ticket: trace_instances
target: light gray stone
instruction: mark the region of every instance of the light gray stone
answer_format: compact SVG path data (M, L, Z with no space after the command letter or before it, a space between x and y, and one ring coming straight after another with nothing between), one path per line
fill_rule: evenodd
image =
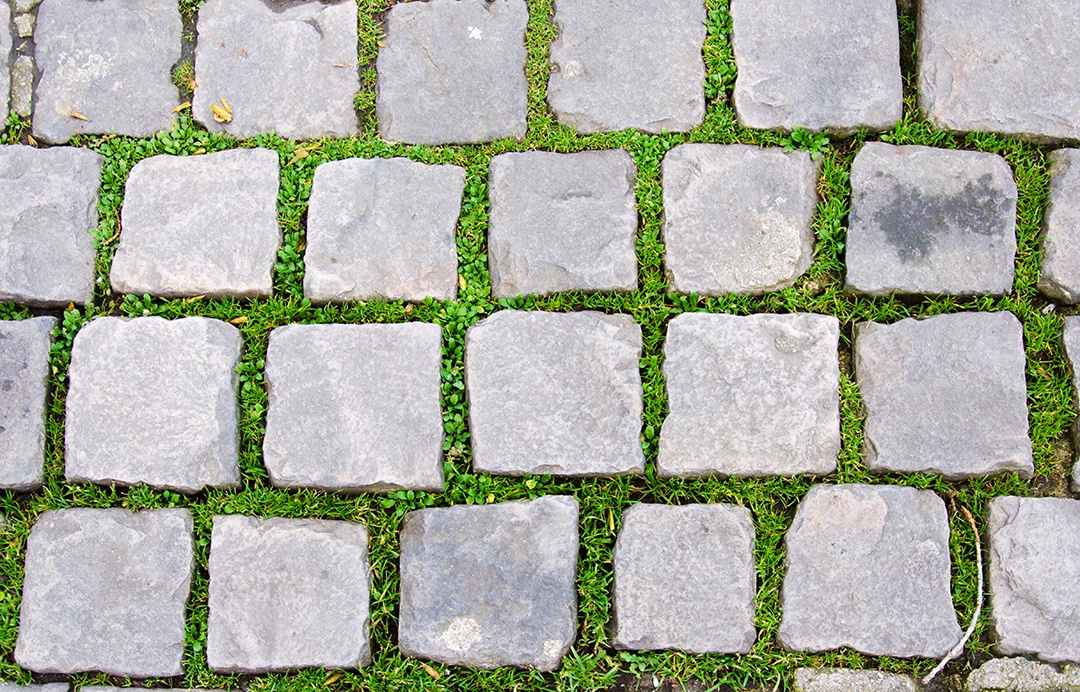
M386 37L377 57L376 111L380 135L385 139L420 144L443 144L485 142L504 137L524 138L526 131L527 99L525 29L529 18L525 0L430 0L395 4L386 15Z
M917 688L913 679L906 675L892 674L874 670L817 669L801 668L796 670L794 692L916 692Z
M1048 157L1051 163L1051 176L1049 200L1044 216L1043 248L1044 252L1038 289L1052 299L1071 305L1080 302L1080 149L1062 149L1050 153Z
M11 74L12 85L11 90L11 110L23 118L32 116L33 98L34 66L32 57L25 55L18 55L12 63Z
M443 300L456 298L457 276L456 227L461 208L465 177L464 168L450 165L428 165L401 158L387 159L349 159L321 164L315 171L307 217L304 293L315 302L382 299L420 302L427 297Z
M185 609L193 566L192 517L186 509L160 509L131 513L123 509L72 508L45 512L37 519L28 537L18 636L14 656L19 666L37 673L71 673L91 671L132 678L167 677L181 675L185 635Z
M8 2L0 3L0 27L4 28L0 32L0 104L2 104L3 122L0 126L0 131L5 128L10 105L11 75L9 68L12 64L12 49L14 40L11 31L12 21L11 8ZM21 34L19 19L17 16L14 23L17 33Z
M502 154L493 158L490 165L489 261L493 298L508 298L523 294L548 294L566 291L634 291L637 287L637 261L634 244L638 223L635 199L636 167L632 158L624 149L566 154L540 151Z
M95 252L91 233L96 225L99 181L104 159L101 155L86 149L66 148L39 149L22 145L0 146L0 301L12 301L41 307L65 307L70 303L89 304L93 293Z
M440 492L444 489L442 444L444 435L440 405L441 383L441 330L438 325L421 323L401 324L333 325L288 325L272 330L265 364L269 403L263 458L273 484L280 487L306 487L353 492L379 492L402 488Z
M874 656L942 658L962 636L953 607L950 588L949 524L944 502L931 491L904 487L851 484L834 486L816 485L804 496L786 537L787 565L781 596L783 615L777 638L787 650L816 652L846 647Z
M873 131L889 130L902 116L903 94L896 0L732 0L730 10L733 25L732 44L738 73L734 91L734 106L740 124L751 128L792 130L800 126L808 130L849 134L864 126Z
M397 641L402 654L446 663L488 669L504 666L532 667L545 672L557 668L573 643L577 629L575 573L578 550L578 503L573 497L549 496L526 502L514 502L483 506L459 506L414 511L406 515L402 528L400 558L401 598Z
M639 650L678 649L692 653L748 653L757 637L754 622L757 577L754 556L755 531L749 509L725 504L670 506L639 503L624 511L621 529L614 550L616 648Z
M41 2L41 0L14 0L13 5L16 12L22 13L29 12Z
M812 223L818 200L816 190L819 169L807 152L789 152L746 145L693 144L678 145L665 155L662 166L663 175L665 270L673 291L712 296L734 293L758 295L788 287L812 265L815 239Z
M141 483L186 492L197 492L206 487L232 486L239 484L238 453L237 367L241 353L240 330L224 322L198 316L169 321L159 317L124 318L100 317L81 329L74 340L69 375L65 425L66 477L69 482L129 485Z
M966 692L1075 692L1080 691L1080 669L1073 667L1067 667L1061 672L1051 665L1022 658L999 658L990 660L969 674L965 688Z
M173 0L44 0L38 10L35 37L35 62L41 74L36 90L36 107L33 120L33 135L43 141L59 144L80 133L113 133L143 137L171 128L174 118L173 110L179 102L177 89L171 80L171 67L180 60L182 24L177 2Z
M14 17L13 22L17 36L21 38L29 38L33 33L35 23L35 19L33 15L29 14L19 14Z
M548 474L567 476L607 476L643 472L644 458L640 440L643 393L638 363L641 350L641 329L629 315L610 315L594 312L557 313L501 311L470 327L466 335L465 367L474 471L509 475Z
M686 312L669 322L663 367L669 398L669 412L661 428L657 471L660 477L751 476L810 474L825 475L834 471L841 444L839 412L839 320L830 316L807 314L737 316Z
M285 138L349 137L358 130L353 100L360 87L357 66L357 4L351 1L274 4L261 0L207 0L198 11L198 40L195 51L196 86L191 110L196 120L212 132L224 132L237 137L248 137L264 132L275 132ZM231 122L219 122L211 108L212 103L223 108L225 98L231 110Z
M10 683L0 683L0 692L68 692L70 686L66 683L51 683L34 685L34 684L24 686ZM95 690L101 688L91 688Z
M1072 392L1074 405L1080 406L1080 316L1071 316L1064 319L1063 344L1066 356L1068 360L1073 380ZM1074 492L1080 492L1080 420L1073 424L1072 433L1077 462L1073 468L1071 483Z
M19 491L31 491L41 486L45 456L45 420L50 369L49 358L52 341L52 332L59 322L53 317L41 317L20 321L0 321L0 391L2 395L0 410L0 488Z
M628 0L617 3L597 3L590 0L560 0L555 3L554 22L559 33L551 48L551 73L548 85L548 103L559 122L584 133L631 129L653 133L690 130L703 122L705 111L703 45L706 35L704 2L700 0Z
M368 534L366 527L355 522L234 516L214 516L209 563L209 611L207 654L208 666L217 673L259 673L311 667L355 668L370 664Z
M272 290L272 271L282 237L277 218L278 153L265 149L238 149L191 157L161 155L146 159L133 166L127 182L122 212L123 229L111 269L112 288L117 293L147 294L169 298L202 295L209 297L268 297Z
M950 480L1012 472L1029 479L1033 473L1032 445L1028 435L1027 389L1022 325L1010 312L945 314L922 320L906 319L891 325L863 323L856 326L855 369L866 412L865 437L867 467L873 472L923 473L939 474Z

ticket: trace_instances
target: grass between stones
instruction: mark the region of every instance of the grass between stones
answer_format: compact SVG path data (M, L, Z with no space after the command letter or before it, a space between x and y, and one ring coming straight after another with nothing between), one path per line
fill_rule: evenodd
M705 123L689 133L653 136L627 132L582 136L556 123L545 107L548 46L555 37L552 0L531 0L528 31L529 131L525 141L502 140L479 146L409 146L379 141L374 126L374 58L380 38L379 18L393 0L360 0L360 68L363 87L356 100L363 134L351 139L299 143L267 134L239 142L206 132L183 113L172 131L143 141L124 137L81 137L74 145L92 148L105 156L101 195L95 306L67 310L51 357L53 394L47 420L47 459L44 488L31 496L0 492L0 511L12 522L0 534L0 677L25 683L32 677L13 663L27 531L41 512L61 507L188 507L195 516L196 564L187 622L184 678L146 683L188 687L291 691L345 688L380 690L582 690L611 688L628 674L706 683L708 687L787 689L797 666L839 666L925 674L935 662L868 657L848 650L813 655L785 652L776 642L784 564L784 536L800 499L815 481L805 478L658 480L655 474L658 434L668 407L661 368L666 322L680 312L813 312L834 315L841 320L841 420L843 444L837 472L823 481L885 483L927 488L970 508L985 528L987 499L1000 495L1066 495L1071 453L1067 432L1074 419L1070 374L1059 342L1065 310L1052 308L1035 291L1040 259L1038 236L1048 188L1047 149L1001 136L936 133L917 114L914 96L914 15L901 11L902 62L907 80L905 117L890 133L833 140L822 156L814 265L794 286L762 297L701 298L668 294L663 265L661 159L670 148L686 141L780 146L782 134L739 128L728 101L735 75L726 0L708 0L708 37L704 49L708 110ZM260 456L268 403L262 374L269 330L288 323L410 322L433 322L443 327L442 385L447 481L445 493L402 492L354 497L271 488ZM240 371L242 488L187 496L145 488L119 489L63 483L64 401L71 340L85 321L103 314L180 316L202 315L234 322L243 332L245 349ZM524 499L547 494L571 494L581 502L578 642L560 670L552 674L516 670L476 671L401 658L396 648L398 534L403 514L418 507ZM504 308L556 311L589 310L631 314L643 329L645 475L631 478L563 480L548 477L506 478L472 474L463 377L463 340L468 326ZM953 484L926 475L869 476L862 461L863 425L860 396L851 368L851 327L856 323L970 310L1011 311L1023 322L1027 357L1029 419L1037 476L1028 483L1012 475ZM1002 298L904 300L856 298L843 293L843 255L851 162L860 143L871 140L998 152L1009 160L1019 188L1015 291ZM230 514L358 520L371 530L373 665L355 672L314 670L254 677L214 675L206 665L207 561L213 514ZM136 161L158 154L190 155L240 146L275 149L282 165L278 207L285 240L276 266L275 297L259 302L200 299L164 300L110 294L108 276L116 242L125 180ZM302 296L305 210L316 165L346 157L390 157L465 166L467 175L458 239L460 299L411 305L375 301L317 308ZM637 165L639 291L628 294L566 294L492 302L486 255L487 165L496 153L530 150L573 151L610 148L628 149ZM751 509L757 530L757 642L748 656L690 655L680 652L614 652L606 628L612 613L612 550L624 509L638 501L665 503L728 502ZM951 516L954 601L963 626L976 608L976 570L972 530L954 507ZM991 653L986 609L966 656L948 666L946 674L963 674ZM3 139L25 142L29 123L12 116ZM0 303L1 319L28 318L30 310ZM75 684L126 683L106 676L75 675ZM199 0L180 0L182 11L190 18Z

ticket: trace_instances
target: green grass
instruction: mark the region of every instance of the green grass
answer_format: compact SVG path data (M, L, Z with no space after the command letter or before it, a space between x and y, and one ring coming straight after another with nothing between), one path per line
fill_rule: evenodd
M914 17L901 16L906 93L905 117L891 132L830 141L806 140L822 152L814 265L794 286L762 297L699 298L669 294L663 268L661 160L669 149L683 142L746 143L777 147L801 139L738 127L728 102L735 75L726 0L708 0L708 36L704 50L708 107L705 123L690 133L653 136L629 132L582 136L556 123L545 106L549 43L555 38L551 0L531 0L528 30L529 130L525 141L501 140L487 145L428 147L385 143L375 135L373 61L380 38L378 17L391 0L360 0L360 62L363 87L356 100L362 131L354 138L301 144L267 134L239 142L205 132L183 112L173 130L150 139L83 137L74 144L99 151L105 158L97 240L99 284L93 308L66 310L51 357L53 396L48 414L46 479L42 491L31 495L0 493L0 510L11 522L0 534L0 677L26 683L32 677L13 663L26 536L37 515L63 507L189 507L195 516L197 555L187 626L184 678L146 683L189 687L292 691L351 688L366 690L588 690L608 688L625 674L700 681L711 687L788 689L796 666L863 666L924 675L935 662L868 657L848 650L812 655L782 651L776 642L784 561L783 537L799 501L814 481L806 478L659 480L655 473L658 433L668 407L661 367L666 322L684 311L739 313L806 311L834 315L843 323L841 401L842 448L838 471L824 481L890 483L931 489L970 508L983 527L987 499L1002 494L1065 494L1071 450L1066 434L1074 419L1070 374L1059 343L1065 310L1049 308L1035 290L1040 260L1038 237L1048 186L1046 149L1002 136L937 133L916 114L913 89ZM260 454L268 402L261 374L269 331L287 323L410 322L433 322L443 327L442 397L446 434L446 492L350 497L270 488ZM235 322L244 334L245 349L240 371L242 488L186 496L144 488L116 489L63 483L63 415L71 340L87 319L108 315L179 317L198 314ZM405 660L395 650L398 533L404 512L423 506L508 501L556 493L577 496L581 507L578 642L560 670L552 674L518 670L476 671ZM513 479L473 474L463 382L463 342L466 329L490 313L506 308L557 311L590 309L632 315L643 329L645 475L630 478L565 480L544 476ZM862 459L863 417L860 396L851 369L851 326L865 319L886 322L966 310L1010 311L1023 322L1027 355L1028 401L1037 477L1028 483L1013 475L954 484L924 475L870 477ZM373 665L356 672L309 670L287 675L221 676L208 671L205 654L208 545L213 514L231 514L359 520L370 529L374 584L371 597ZM1001 298L858 299L843 293L843 254L851 162L860 143L872 140L996 152L1013 166L1019 190L1015 292ZM238 146L278 150L282 167L278 209L285 240L275 271L275 298L254 302L230 300L167 300L110 294L107 278L118 235L124 184L134 163L157 154L193 155ZM316 166L345 157L392 157L464 166L468 174L457 240L462 289L458 300L410 305L378 301L315 308L302 295L305 211ZM487 165L496 153L531 150L572 151L624 147L637 163L639 291L628 294L567 294L492 302L486 255ZM757 528L757 641L750 655L736 656L612 651L606 627L611 615L612 549L624 509L639 501L669 503L730 502L751 508ZM960 619L965 625L976 605L973 536L963 516L951 509L953 594ZM986 609L965 657L947 667L946 675L960 675L991 653ZM27 133L28 123L12 117L4 138L11 143ZM1 319L27 318L30 310L0 304ZM128 683L103 676L75 675L75 683ZM181 0L181 9L190 17L201 2ZM298 158L298 148L316 145Z

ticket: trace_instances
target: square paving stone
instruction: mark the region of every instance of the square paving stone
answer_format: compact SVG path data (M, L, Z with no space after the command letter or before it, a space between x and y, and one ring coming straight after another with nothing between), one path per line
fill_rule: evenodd
M811 224L817 207L818 167L807 152L790 152L745 145L694 144L679 145L668 152L663 161L665 269L673 291L711 296L733 293L758 295L788 287L811 266L816 238Z
M1071 305L1080 302L1080 149L1062 149L1050 153L1048 157L1051 163L1051 175L1049 201L1044 216L1043 243L1044 252L1038 289L1052 299Z
M267 149L238 149L191 157L155 156L139 162L132 168L126 186L122 214L123 230L111 269L112 288L119 293L147 294L169 298L201 295L208 297L268 297L272 291L272 272L282 237L277 218L278 153Z
M19 630L14 655L18 665L33 672L66 674L89 671L134 678L167 677L181 675L185 636L185 610L193 566L192 517L186 509L160 509L131 513L123 509L74 508L43 512L32 527L27 544Z
M524 138L526 131L527 97L525 31L529 16L525 0L430 0L396 4L387 12L385 37L377 57L376 111L380 136L389 140L420 144L444 144L484 142L504 137Z
M931 491L903 487L850 484L834 486L815 485L802 500L786 537L787 565L781 596L783 615L777 638L787 650L816 652L845 647L873 656L941 658L961 639L950 591L949 524L944 502Z
M803 473L822 475L834 472L840 447L839 392L840 375L838 362L839 322L835 317L809 314L737 316L690 313L677 316L669 323L663 366L668 391L670 412L661 427L657 473L662 477L793 475Z
M82 328L76 336L72 350L66 406L66 478L70 482L129 485L141 483L186 492L197 492L206 487L233 486L239 484L238 453L237 367L241 353L240 330L224 322L200 316L170 321L155 316L132 319L101 317Z
M86 304L91 301L95 278L95 251L91 234L98 221L97 207L103 156L87 149L71 148L38 149L30 146L14 145L0 147L0 301L10 301L41 307L66 307L69 303Z
M573 497L549 496L531 501L428 509L408 513L403 522L400 557L401 597L397 642L403 655L486 669L508 666L529 667L548 672L557 668L573 643L577 629L575 576L578 551L578 503Z
M474 471L508 475L549 474L564 476L608 476L644 472L644 457L641 444L642 387L638 363L641 351L641 329L629 315L610 315L594 312L557 313L502 311L470 327L466 335L465 368Z
M1080 405L1080 316L1072 316L1064 318L1063 343L1069 363L1073 381L1073 399L1074 405ZM1072 487L1074 491L1080 491L1080 420L1073 425L1072 434L1077 463L1073 466L1072 479Z
M1032 445L1028 435L1027 389L1022 325L1010 312L999 312L942 315L923 320L906 319L891 325L863 323L856 326L855 370L865 409L866 464L871 472L926 473L939 474L951 480L1013 472L1029 479L1033 473Z
M35 91L33 134L40 140L58 144L67 142L73 135L87 133L114 133L148 138L158 131L170 130L175 116L173 110L179 102L179 93L171 78L172 67L182 58L182 22L177 2L173 0L43 0L37 12L37 25L34 34L34 59L40 75Z
M795 674L795 692L917 692L917 688L911 676L888 673L874 670L822 669L798 668Z
M30 491L41 487L45 457L45 420L50 369L49 358L52 341L52 332L59 322L54 317L40 317L21 321L0 321L0 452L0 488L19 491Z
M740 123L750 128L791 130L800 126L812 131L826 130L841 134L853 133L863 126L873 131L889 130L902 116L903 95L897 11L895 0L732 0L730 10L733 30L732 41L737 71L734 93L734 107Z
M945 150L919 146L897 146L873 142L864 145L853 161L851 176L852 198L846 246L847 291L871 295L909 294L924 295L1003 295L1013 288L1017 191L1011 170L1003 157L985 152Z
M546 152L506 153L493 158L490 165L490 218L489 243L492 296L503 299L523 294L549 294L564 291L634 291L637 287L637 261L634 242L638 223L635 199L636 167L631 156L624 149L566 154Z
M263 457L273 485L280 487L306 487L353 492L379 492L402 488L441 492L443 488L443 421L440 407L441 385L441 328L435 324L414 323L406 324L332 325L289 325L272 330L266 360L266 377L269 401Z
M195 51L196 86L191 110L196 120L212 132L225 132L237 137L248 137L264 132L275 132L286 138L348 137L358 131L354 100L360 86L357 68L357 4L350 0L334 2L274 3L258 0L209 0L198 10L198 40ZM223 109L225 98L231 110L231 121L219 122L211 107L212 103Z
M450 165L428 165L401 158L387 159L350 159L321 164L315 171L307 217L307 247L305 255L304 293L315 302L382 299L420 302L429 296L441 300L456 298L457 276L456 228L461 208L465 176L464 168Z
M748 653L756 638L754 622L757 576L753 553L755 533L749 509L723 504L672 506L639 503L625 511L614 553L616 648L639 650L679 649L693 653Z
M311 667L355 668L370 664L369 607L370 578L367 547L368 531L362 524L342 521L224 516L214 516L209 561L209 611L207 654L208 666L217 673L259 673Z
M627 0L617 3L598 3L591 0L559 0L555 5L554 22L559 34L551 47L551 73L548 85L548 104L559 122L583 133L636 129L651 133L687 131L702 123L705 114L703 45L706 35L706 14L703 0Z

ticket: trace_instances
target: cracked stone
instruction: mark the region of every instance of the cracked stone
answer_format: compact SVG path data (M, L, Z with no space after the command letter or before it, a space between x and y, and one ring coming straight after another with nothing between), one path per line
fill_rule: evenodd
M1064 318L1063 342L1073 378L1073 397L1074 405L1080 405L1080 316L1070 316ZM1072 433L1074 445L1077 455L1072 474L1072 487L1075 492L1080 490L1080 423L1074 423Z
M1080 149L1062 149L1050 153L1048 158L1051 162L1051 177L1049 201L1044 216L1044 228L1043 241L1044 253L1038 289L1051 298L1070 305L1080 302Z
M32 115L33 95L34 67L33 59L27 55L18 55L12 63L11 74L12 87L11 92L11 109L24 118Z
M49 378L51 374L49 359L53 330L59 323L54 317L39 317L20 321L0 321L0 390L3 394L3 405L0 409L0 488L24 492L38 489L42 483L45 458L45 421Z
M796 670L795 679L795 692L916 692L917 688L913 679L906 675L892 674L874 670L817 669L801 668Z
M1022 658L1000 658L990 660L969 674L965 688L966 692L1074 692L1080 689L1080 669L1068 665L1061 673L1054 666Z

